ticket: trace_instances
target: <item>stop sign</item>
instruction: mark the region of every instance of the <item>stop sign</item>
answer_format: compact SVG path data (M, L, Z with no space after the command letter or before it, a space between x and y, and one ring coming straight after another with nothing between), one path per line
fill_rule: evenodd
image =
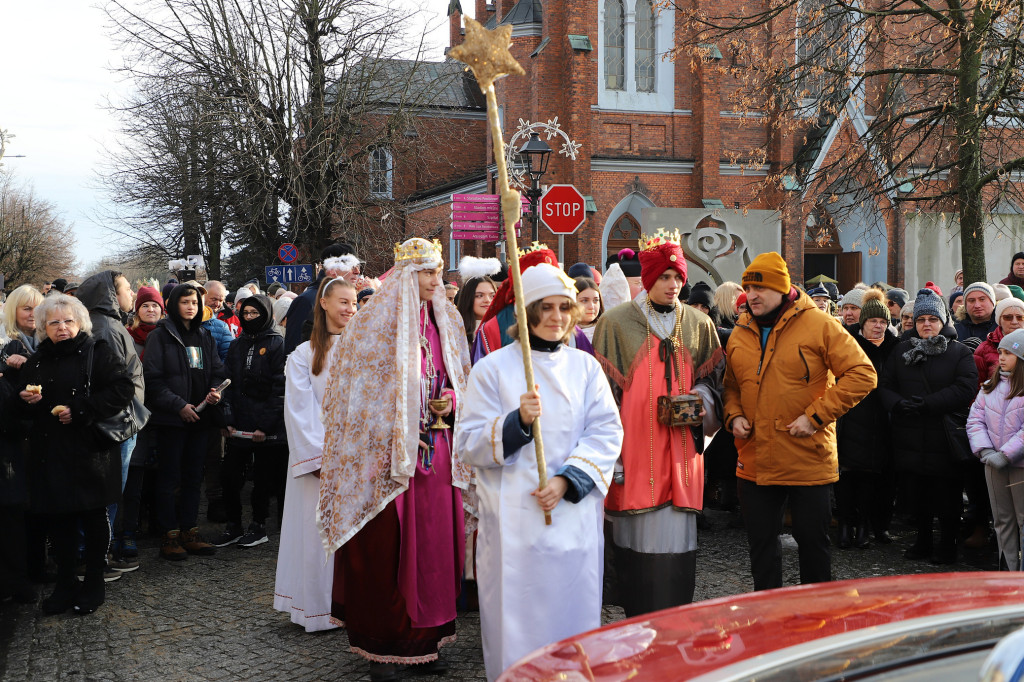
M584 197L573 185L563 184L551 185L540 199L540 216L545 225L555 234L561 235L572 234L585 222L586 218Z

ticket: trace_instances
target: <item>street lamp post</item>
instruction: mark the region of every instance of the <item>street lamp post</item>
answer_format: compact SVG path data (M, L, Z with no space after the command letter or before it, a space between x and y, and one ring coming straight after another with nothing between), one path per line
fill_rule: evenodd
M538 209L538 204L541 194L540 179L546 172L549 159L552 149L539 137L538 133L533 132L527 142L519 149L519 153L525 162L526 172L530 179L531 185L526 191L530 206L532 229L532 241L539 241L539 227L540 219Z

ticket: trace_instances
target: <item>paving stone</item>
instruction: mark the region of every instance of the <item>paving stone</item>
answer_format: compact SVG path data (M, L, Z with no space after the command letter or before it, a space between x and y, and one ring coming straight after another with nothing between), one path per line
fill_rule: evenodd
M191 559L177 564L157 559L158 539L141 539L142 568L107 586L107 601L94 615L43 617L38 605L0 604L0 681L43 680L226 680L245 679L357 681L369 679L366 662L348 651L347 637L343 629L309 635L271 607L276 566L277 536L272 534L270 542L248 551L227 547L212 558ZM696 600L702 600L743 593L753 589L744 531L728 527L728 514L708 512L713 530L701 532L698 549ZM833 575L837 579L935 571L929 563L905 561L902 556L913 532L898 523L893 533L896 543L859 550L833 550ZM478 613L463 613L457 623L458 640L442 650L453 667L449 679L484 680ZM965 553L962 563L941 570L995 570L995 551L991 549ZM785 584L798 583L796 549L783 549ZM601 614L604 624L622 619L622 609L607 605ZM219 526L206 525L202 529L208 538L219 531ZM408 670L401 672L402 679L415 679Z

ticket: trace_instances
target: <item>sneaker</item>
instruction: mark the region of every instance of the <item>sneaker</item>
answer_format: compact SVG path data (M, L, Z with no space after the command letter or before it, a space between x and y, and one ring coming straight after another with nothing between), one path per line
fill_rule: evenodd
M180 544L181 536L180 531L174 530L166 533L162 542L159 554L161 558L173 561L179 561L187 559L188 555L186 551Z
M194 527L181 535L181 545L188 554L204 556L209 556L215 554L216 550L215 546L205 541L200 534L198 527Z
M221 547L236 543L244 534L240 525L233 523L228 523L225 529L213 542L214 546Z
M121 540L121 557L124 559L138 559L138 551L135 533L126 532Z
M269 539L266 532L265 525L253 522L249 526L247 531L238 541L239 547L253 547L268 542Z
M109 557L104 569L103 576L103 582L112 582L118 580L122 577L122 572L114 569L110 558ZM85 581L86 577L86 571L83 563L76 570L78 581Z
M137 570L140 565L139 559L136 557L133 558L123 555L115 557L108 563L108 567L120 573L131 572Z

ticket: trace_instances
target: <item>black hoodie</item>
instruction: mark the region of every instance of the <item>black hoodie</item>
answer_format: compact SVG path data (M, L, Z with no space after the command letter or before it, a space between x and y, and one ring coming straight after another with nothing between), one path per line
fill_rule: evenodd
M166 307L168 317L161 320L147 338L143 363L146 386L146 405L153 413L151 423L164 426L192 427L198 425L209 427L217 425L220 420L220 410L207 407L200 413L201 421L194 424L186 424L177 413L187 404L198 405L210 391L223 381L225 373L212 335L201 326L201 303L193 323L187 329L178 314L178 300L189 291L199 292L193 285L179 283L169 294Z
M92 328L91 336L106 341L116 356L126 367L135 387L136 397L143 402L145 398L145 387L142 363L135 348L135 344L121 320L121 313L116 294L114 271L106 270L91 276L82 282L76 293L76 297L89 311Z
M275 329L271 301L266 295L256 295L245 299L239 312L242 332L230 347L225 362L227 373L232 382L224 397L224 413L226 425L242 431L262 430L266 435L277 437L268 444L285 444L286 436L283 417L285 384L284 370L286 361L285 340ZM246 321L244 314L249 307L259 311L259 317Z

